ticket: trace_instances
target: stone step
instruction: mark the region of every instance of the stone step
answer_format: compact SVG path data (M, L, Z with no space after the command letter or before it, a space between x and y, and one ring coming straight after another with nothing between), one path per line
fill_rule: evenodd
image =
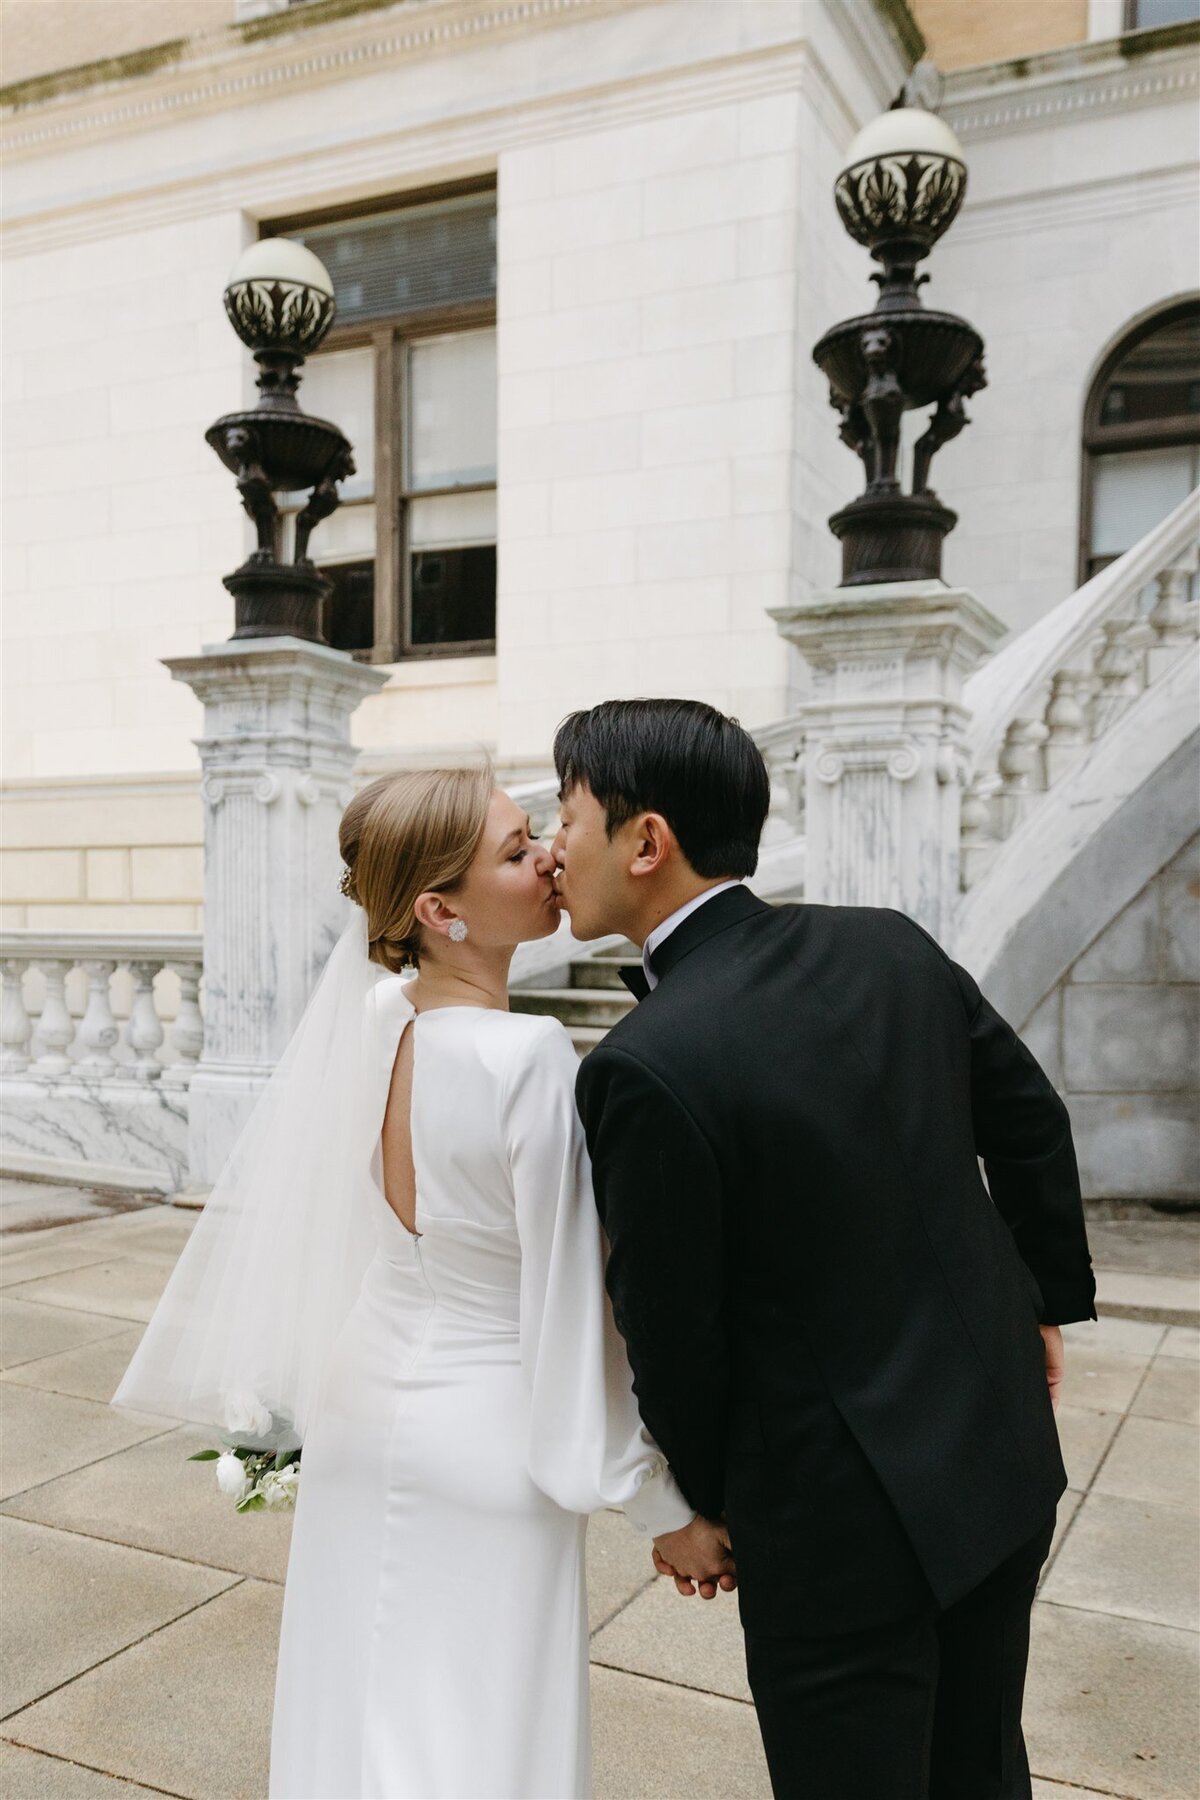
M580 1057L584 1056L597 1046L607 1035L608 1028L582 1025L577 1025L569 1028L569 1035Z
M570 966L570 984L572 988L617 990L622 993L628 993L619 975L622 968L641 968L641 958L637 954L626 956L599 956L576 959Z
M576 1026L591 1026L606 1029L617 1023L633 1007L634 1001L623 989L573 987L560 989L532 987L513 991L509 996L512 1011L555 1016L570 1029Z
M1100 1317L1131 1319L1166 1325L1200 1327L1200 1291L1192 1278L1125 1270L1115 1270L1098 1267L1096 1271L1097 1286L1096 1309Z

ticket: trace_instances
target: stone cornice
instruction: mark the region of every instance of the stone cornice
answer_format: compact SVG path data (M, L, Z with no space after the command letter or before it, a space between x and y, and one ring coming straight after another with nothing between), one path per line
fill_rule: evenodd
M298 12L288 31L247 41L247 27L233 27L167 47L173 54L147 70L137 68L82 91L6 108L3 147L7 159L76 145L194 113L207 113L252 101L264 94L341 79L421 55L468 46L485 37L580 15L627 10L656 0L399 0L384 10L338 12L306 20ZM96 68L120 70L123 58Z
M189 798L199 793L199 775L197 770L161 771L42 777L13 777L0 781L0 807L27 802L40 804L82 799L90 803L111 798L150 797L156 799L179 797Z
M989 64L956 72L947 78L942 108L959 137L967 142L1119 112L1171 100L1183 100L1200 92L1200 26L1183 26L1130 34L1116 39L1091 42L1013 62Z
M314 138L305 153L234 161L193 175L159 178L151 165L124 191L80 194L61 204L40 206L26 218L9 216L3 232L6 253L15 256L197 217L223 206L245 207L247 194L253 193L256 216L267 217L328 203L330 194L352 193L361 198L402 191L406 185L428 181L431 168L455 176L492 172L504 151L582 130L595 131L617 124L798 87L810 57L804 45L783 43L696 65L602 83L581 82L577 90L496 106L360 138Z
M1134 170L1122 179L1107 177L1060 188L1042 187L969 202L954 227L953 244L956 248L995 237L1012 238L1015 233L1061 229L1074 224L1110 221L1132 213L1157 212L1176 206L1195 208L1196 166L1194 161L1171 168L1145 172Z

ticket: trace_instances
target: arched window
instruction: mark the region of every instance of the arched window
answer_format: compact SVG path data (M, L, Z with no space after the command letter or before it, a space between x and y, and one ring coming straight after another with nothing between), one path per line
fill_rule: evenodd
M1151 316L1130 331L1105 360L1091 388L1084 415L1084 471L1081 515L1080 580L1084 581L1138 541L1200 483L1200 299L1178 303Z

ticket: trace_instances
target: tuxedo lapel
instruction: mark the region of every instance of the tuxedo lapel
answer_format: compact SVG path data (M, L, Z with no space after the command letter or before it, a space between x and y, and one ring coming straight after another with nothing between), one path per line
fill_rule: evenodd
M619 978L637 1001L643 1000L651 990L644 971L640 965L622 966L618 969Z
M771 911L770 906L744 886L727 889L702 905L681 922L651 955L651 964L656 977L662 982L676 965L692 951L722 932L756 914Z

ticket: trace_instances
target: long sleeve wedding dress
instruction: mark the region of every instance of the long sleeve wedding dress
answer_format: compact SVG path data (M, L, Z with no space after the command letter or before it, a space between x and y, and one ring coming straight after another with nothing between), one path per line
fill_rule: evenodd
M270 1795L277 1800L568 1800L591 1793L584 1540L588 1512L623 1504L636 1530L656 1534L683 1526L693 1515L638 1417L628 1367L603 1288L603 1246L574 1098L576 1056L556 1020L457 1005L415 1014L399 976L375 986L378 1096L369 1110L379 1133L401 1034L413 1028L411 1124L417 1199L414 1236L384 1198L380 1138L365 1146L377 1199L378 1247L327 1365L320 1403L306 1437L285 1593L272 1733Z

